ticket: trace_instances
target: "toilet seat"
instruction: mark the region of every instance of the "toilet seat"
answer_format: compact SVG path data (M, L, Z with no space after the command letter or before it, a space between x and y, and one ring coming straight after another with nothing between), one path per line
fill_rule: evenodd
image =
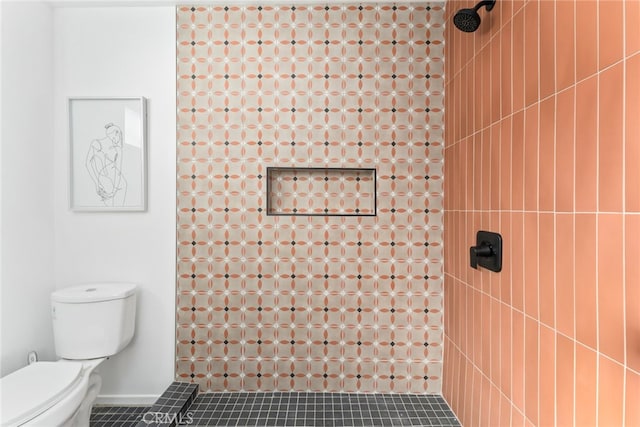
M52 407L66 396L70 389L74 388L82 379L82 363L36 362L8 375L0 380L1 418L0 425L20 425L27 422Z

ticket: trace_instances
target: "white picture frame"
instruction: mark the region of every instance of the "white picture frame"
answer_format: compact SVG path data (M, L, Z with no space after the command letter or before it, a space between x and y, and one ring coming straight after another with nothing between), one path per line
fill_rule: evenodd
M146 121L146 99L142 97L70 97L68 101L69 135L69 204L72 211L116 212L121 211L146 211L147 176Z

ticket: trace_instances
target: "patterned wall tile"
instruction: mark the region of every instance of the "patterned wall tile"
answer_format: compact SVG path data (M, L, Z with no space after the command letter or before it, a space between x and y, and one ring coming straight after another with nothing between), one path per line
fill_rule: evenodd
M177 209L177 324L176 379L197 382L202 391L296 391L440 393L442 364L442 292L443 12L442 4L401 4L266 6L180 6L177 11L177 102L178 186ZM377 216L328 217L266 216L266 167L376 168L377 174ZM306 196L305 203L325 204L325 193Z

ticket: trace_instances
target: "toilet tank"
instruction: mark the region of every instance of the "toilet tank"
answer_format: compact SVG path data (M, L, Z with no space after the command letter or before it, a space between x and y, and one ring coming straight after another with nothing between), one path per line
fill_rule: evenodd
M61 289L51 294L54 339L56 354L60 357L66 359L91 359L111 356L119 352L126 347L134 335L136 303L136 285L132 283L93 283Z

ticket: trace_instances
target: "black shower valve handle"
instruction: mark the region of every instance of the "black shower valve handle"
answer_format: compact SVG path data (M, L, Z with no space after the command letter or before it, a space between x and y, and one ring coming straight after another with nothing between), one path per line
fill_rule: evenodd
M478 246L474 246L470 247L470 262L472 268L477 269L478 263L478 257L490 257L495 255L492 246L489 242L483 241Z
M502 267L502 260L503 246L501 234L493 232L480 230L476 232L475 246L470 247L470 264L472 268L477 269L478 267L482 267L494 272L500 272Z

